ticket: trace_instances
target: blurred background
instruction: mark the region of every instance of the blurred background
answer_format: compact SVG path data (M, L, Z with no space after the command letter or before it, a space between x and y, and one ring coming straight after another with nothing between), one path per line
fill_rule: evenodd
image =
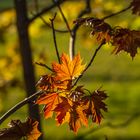
M98 54L92 66L88 70L80 81L86 88L93 91L101 87L107 92L108 98L105 103L108 105L108 113L104 113L104 118L100 126L90 123L88 128L82 127L76 136L70 131L67 124L57 127L54 119L44 120L42 113L41 117L43 130L45 140L63 140L67 139L100 140L140 140L140 110L139 106L140 100L140 56L138 53L133 61L127 53L121 53L118 55L111 54L113 47L107 44L105 44ZM16 15L13 0L0 0L0 115L4 114L7 110L26 97L26 93L23 76L22 63L19 48L19 43L16 24ZM49 72L48 70L35 64L35 62L41 62L51 66L52 61L57 61L57 56L56 58L52 34L52 30L39 18L38 18L32 22L29 28L29 33L31 45L32 60L35 70L36 83L39 80L40 76ZM126 7L130 4L131 0L91 0L91 13L85 16L89 16L101 18L112 13L114 13ZM95 49L98 45L94 38L90 36L90 30L86 27L80 27L77 33L76 44L76 53L80 52L84 63L88 63L88 62L92 56ZM132 14L131 9L121 14L108 19L105 21L113 26L119 26L136 30L140 30L140 17ZM69 0L60 5L72 29L73 23L80 11L85 8L85 0ZM62 17L57 7L44 14L43 17L48 24L50 24L49 18L53 17L55 12L57 12L57 16L54 23L56 29L64 30L67 29ZM69 33L56 33L58 47L61 55L62 52L69 53ZM27 104L8 118L0 127L1 128L7 127L7 124L10 120L15 119L25 120L28 116L27 109ZM36 11L35 0L27 0L28 16L32 18ZM43 8L52 4L52 0L40 0L38 4L39 11L41 11Z

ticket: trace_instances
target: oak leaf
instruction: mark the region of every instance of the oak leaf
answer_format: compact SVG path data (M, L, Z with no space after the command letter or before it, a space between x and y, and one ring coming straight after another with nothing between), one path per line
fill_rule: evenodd
M83 106L85 113L87 116L87 117L92 116L92 121L96 123L100 123L103 116L101 112L101 109L105 111L107 111L106 104L102 101L105 100L107 97L106 93L103 92L105 91L96 90L98 91L95 91L89 96L84 97L83 100Z
M40 104L38 105L42 104L45 105L44 110L44 115L46 119L52 117L54 108L55 108L59 101L59 95L56 93L47 93L49 94L44 94L39 97L36 102L36 104Z
M25 137L29 140L37 140L39 138L41 134L37 127L38 127L38 122L33 120L29 118L28 118L26 122L22 122L19 120L12 120L9 124L9 126L11 127L0 130L0 140L18 140L24 137Z
M81 64L82 62L80 55L81 54L76 55L73 60L70 60L69 56L67 54L63 53L61 57L61 64L59 64L55 62L52 64L53 70L56 74L57 79L61 80L59 81L70 80L75 79L77 77L81 74L85 67L85 66Z

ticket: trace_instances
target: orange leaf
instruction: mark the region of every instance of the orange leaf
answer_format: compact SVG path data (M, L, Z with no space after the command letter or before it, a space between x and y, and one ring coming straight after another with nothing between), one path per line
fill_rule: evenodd
M105 20L96 18L88 17L86 18L80 18L73 22L76 24L80 24L79 25L85 24L85 25L90 27L92 28L91 33L91 35L95 36L94 35L98 36L96 38L98 42L101 42L105 40L105 42L110 42L111 38L111 33L112 29L111 26L107 23L103 21Z
M56 121L57 119L58 124L61 124L65 122L68 122L69 124L70 129L74 131L76 134L78 130L81 126L81 124L82 124L86 126L88 125L88 121L86 116L83 110L83 109L78 102L73 102L70 100L64 97L61 97L62 101L62 102L58 104L54 110L57 114Z
M41 133L39 131L37 127L38 127L38 122L33 120L29 118L28 119L26 122L22 122L19 120L12 120L9 125L11 127L7 128L6 128L2 130L0 130L0 140L18 140L22 138L22 137L26 137L29 140L36 140L40 137Z
M74 91L73 89L68 96L70 98L72 98L70 99L74 102L77 102L81 100L81 99L84 95L85 93L83 89L83 86L77 86Z
M58 78L53 75L45 75L41 76L40 80L37 82L36 87L37 85L40 89L50 91L54 91L58 89L70 89L71 88L71 84L72 84L71 80L60 81Z
M55 108L58 103L59 99L59 95L56 93L47 93L49 94L45 94L41 96L40 97L36 102L36 104L44 104L45 106L44 111L44 115L46 119L50 117L52 117L54 108Z
M55 87L55 83L53 75L44 75L42 76L41 76L40 80L37 82L36 86L37 86L43 90L46 90L53 91Z
M101 112L101 109L105 111L107 111L106 104L102 101L104 100L108 97L107 96L104 92L105 91L101 91L97 90L98 91L94 91L92 95L84 97L83 99L84 101L83 106L85 113L87 116L88 118L91 114L92 118L92 121L98 123L100 123L103 116Z
M56 119L59 125L60 124L61 124L65 122L69 121L69 117L66 118L66 114L69 113L69 112L71 108L71 107L70 103L69 103L67 98L63 97L61 97L62 102L58 104L54 110L56 113L57 111L57 115Z
M82 107L77 103L74 103L74 104L70 113L70 118L69 123L70 129L74 131L76 134L78 130L81 126L81 124L85 125L86 127L88 125L88 121L86 116L84 112Z
M55 63L52 64L53 69L56 74L57 78L62 81L65 80L70 80L74 79L80 75L84 69L86 67L83 65L81 65L82 61L80 55L81 54L76 55L73 60L70 60L69 56L64 53L63 53L61 57L61 64Z
M36 140L40 137L41 133L39 132L37 127L38 127L39 122L33 120L29 118L27 121L28 125L28 128L30 128L30 131L26 134L28 135L26 135L28 140ZM27 129L27 128L26 127L26 129Z
M121 51L126 51L124 52L130 53L131 57L134 58L134 57L137 53L137 48L139 48L140 46L140 31L131 30L124 28L118 28L120 29L116 29L116 30L113 37L113 41L112 43L115 47L114 51L112 51L116 53L114 54L118 54Z

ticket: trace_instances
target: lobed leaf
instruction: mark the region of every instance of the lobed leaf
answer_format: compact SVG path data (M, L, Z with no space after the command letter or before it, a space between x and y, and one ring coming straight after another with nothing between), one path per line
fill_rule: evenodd
M56 74L56 78L60 80L60 81L69 80L75 79L77 77L81 74L85 67L85 66L81 64L82 62L80 55L81 54L76 55L73 60L70 60L69 56L64 53L63 53L61 57L61 64L59 64L55 62L52 65L53 69Z
M38 122L33 120L30 118L28 118L26 122L22 122L19 120L12 120L9 124L9 126L11 127L0 130L0 140L18 140L24 137L25 137L29 140L37 140L40 136L41 134L37 127L38 127Z
M134 58L137 53L137 48L139 48L140 46L140 31L131 30L124 28L119 28L118 30L117 28L115 32L114 32L112 44L113 46L114 44L115 48L113 51L116 55L117 54L122 51L124 51L128 53L130 53L131 57Z
M43 94L43 95L38 98L40 99L37 99L36 104L40 104L38 105L43 104L45 105L44 111L44 115L46 119L52 117L54 108L55 108L59 101L59 95L56 93L49 93L47 94Z
M104 100L108 97L107 96L104 92L105 91L96 90L98 91L95 91L89 96L84 97L83 100L83 106L85 113L87 116L87 117L92 116L92 121L99 124L100 123L103 116L101 112L101 110L106 111L107 111L106 104L102 101Z

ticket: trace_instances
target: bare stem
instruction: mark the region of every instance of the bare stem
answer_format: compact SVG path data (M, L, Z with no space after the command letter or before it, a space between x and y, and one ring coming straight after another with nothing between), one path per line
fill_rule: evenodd
M71 34L72 32L72 37L71 35L69 46L70 57L72 60L75 54L75 48L76 34L79 27L79 25L75 25L73 28ZM79 18L88 13L90 13L91 9L90 2L92 0L85 0L85 3L86 5L84 10L80 12L77 18Z
M49 6L44 8L44 9L39 12L29 20L29 23L33 22L33 21L42 15L54 8L59 4L61 4L65 1L64 0L60 0L55 3Z
M60 57L58 49L56 40L56 36L54 26L54 20L56 16L56 13L52 19L50 19L53 33L54 46L55 46L56 53L58 60L59 64L60 62Z
M30 96L26 98L25 99L14 106L3 115L0 119L0 124L4 121L12 114L22 107L26 104L34 100L35 98L43 93L43 91L39 91Z
M42 66L53 72L53 70L48 66L47 65L40 62L36 62L34 63L40 66Z
M41 15L40 18L44 23L46 26L52 29L51 25L48 23L46 21ZM61 30L54 28L55 32L66 33L70 32L67 30Z
M128 6L128 7L117 12L107 16L102 18L102 20L108 19L109 18L120 14L128 10L133 6L131 5Z
M81 75L78 77L73 86L75 86L80 79L87 70L91 65L93 62L97 54L101 48L104 43L105 45L105 41L103 41L98 47L95 51L91 59L86 67L83 71Z

